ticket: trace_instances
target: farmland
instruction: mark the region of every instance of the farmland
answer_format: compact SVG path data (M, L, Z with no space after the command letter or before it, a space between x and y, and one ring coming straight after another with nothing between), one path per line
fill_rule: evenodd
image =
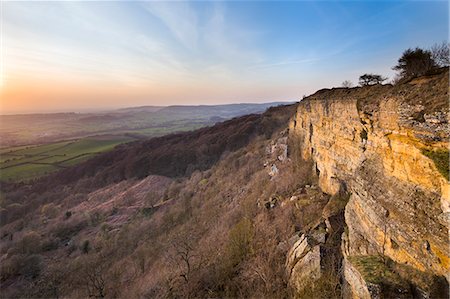
M135 140L135 138L121 135L105 135L84 138L75 140L58 142L49 144L33 146L24 146L7 148L1 149L0 176L1 180L11 181L22 180L28 180L84 161L99 153L110 150L119 144Z

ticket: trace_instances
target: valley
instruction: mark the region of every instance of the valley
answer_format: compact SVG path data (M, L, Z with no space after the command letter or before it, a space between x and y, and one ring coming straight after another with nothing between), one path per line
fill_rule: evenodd
M125 108L112 111L97 113L72 113L17 115L8 115L0 116L0 138L1 142L0 155L0 180L11 181L29 180L82 162L102 152L110 150L116 146L125 143L177 132L189 131L212 124L219 121L249 113L260 113L268 107L277 105L281 103L269 103L265 104L239 104L208 106L193 106L145 107Z

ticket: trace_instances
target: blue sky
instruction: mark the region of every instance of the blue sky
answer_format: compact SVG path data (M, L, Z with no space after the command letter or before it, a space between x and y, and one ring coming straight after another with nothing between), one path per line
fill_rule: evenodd
M139 105L198 104L281 101L296 100L321 88L339 86L345 79L356 83L359 76L366 72L376 72L392 78L394 74L391 68L404 50L410 47L429 47L434 43L448 40L448 1L301 1L279 2L236 1L230 2L141 2L133 1L73 2L25 2L2 2L3 23L2 28L2 112L76 110L109 108Z

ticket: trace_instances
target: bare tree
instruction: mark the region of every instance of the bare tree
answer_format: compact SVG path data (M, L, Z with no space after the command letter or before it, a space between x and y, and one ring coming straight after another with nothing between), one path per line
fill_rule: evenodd
M87 292L88 297L93 298L104 298L107 294L107 285L106 287L107 279L107 264L104 258L102 258L98 255L94 256L88 255L90 256L84 256L78 260L74 266L72 273L73 277L73 282L77 284Z
M131 257L136 267L142 275L143 274L144 274L147 268L148 259L152 257L151 248L145 244L143 244L135 250Z
M172 240L170 244L170 248L166 257L169 274L166 280L171 281L169 293L177 294L181 297L188 298L194 293L197 286L200 273L204 263L203 257L195 247L195 241L197 238L191 236L187 237L186 235L180 235Z
M446 42L443 42L439 44L437 43L432 46L430 50L433 59L436 64L441 67L449 66L450 64L450 44Z
M347 80L346 80L342 82L341 86L345 88L349 88L353 87L353 83L351 81Z
M178 266L180 270L180 275L187 284L191 276L192 271L196 268L194 265L194 260L197 256L194 253L193 247L188 241L184 240L184 241L177 242L174 246L175 252L175 261Z

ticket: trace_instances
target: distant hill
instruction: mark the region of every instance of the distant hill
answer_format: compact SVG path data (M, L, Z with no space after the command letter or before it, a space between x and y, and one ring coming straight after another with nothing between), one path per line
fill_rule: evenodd
M276 106L284 103L278 102L259 104L241 104L186 106L149 106L133 107L93 113L61 113L10 115L0 116L1 127L0 132L1 147L5 148L14 146L44 144L57 141L84 137L102 134L138 134L143 136L152 137L180 131L192 130L204 126L213 124L219 120L223 120L246 114L261 113L269 107Z

